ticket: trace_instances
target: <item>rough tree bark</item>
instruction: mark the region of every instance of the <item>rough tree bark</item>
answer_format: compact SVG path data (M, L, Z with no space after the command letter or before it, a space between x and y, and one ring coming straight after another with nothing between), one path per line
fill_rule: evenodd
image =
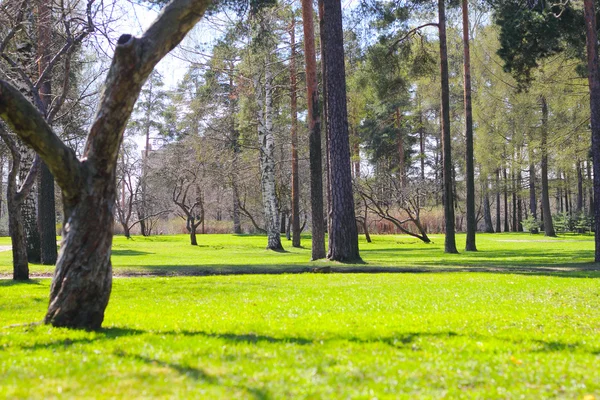
M453 186L453 170L451 150L450 116L449 103L449 83L448 62L446 32L446 21L444 0L438 0L439 24L440 60L441 82L441 116L443 168L444 217L446 230L445 239L445 253L458 253L456 248L455 235L454 201Z
M40 236L39 251L41 264L52 265L57 262L55 199L55 191L54 178L46 165L42 163L40 169L38 184L37 202L38 216L38 224ZM49 2L45 0L36 0L38 20L38 77L47 76L39 84L39 94L43 107L42 111L47 119L52 99L51 81L52 73L51 54L50 54L52 39L52 11Z
M313 3L309 0L302 0L302 8L304 39L306 82L307 88L307 119L309 131L310 184L311 188L311 193L312 235L312 260L325 258L325 229L323 215L323 192L321 130L321 119L318 90L314 27L313 18Z
M331 225L329 235L329 247L328 258L332 260L347 262L361 261L358 245L358 233L354 209L354 202L352 185L350 151L348 126L344 56L341 4L340 0L324 0L324 32L327 39L325 46L325 51L327 98L327 126L330 144L329 148L331 189Z
M327 75L326 71L327 65L326 61L327 57L326 47L327 39L325 31L325 13L324 0L318 0L318 11L320 40L321 60L321 86L323 91L322 122L322 128L324 132L325 154L326 191L327 194L326 199L327 203L326 218L326 229L328 233L331 231L331 216L332 204L330 166L330 137L327 118L328 114L328 107L327 100L328 96L327 81Z
M548 127L548 108L546 99L544 96L540 96L540 100L542 113L541 130L541 173L542 191L541 195L542 199L542 207L544 219L543 222L545 236L554 237L556 236L553 224L551 211L549 194L548 171L548 151L547 147Z
M291 152L292 164L291 168L292 176L291 222L292 244L293 247L301 247L300 233L300 223L299 208L300 194L298 164L298 154L297 150L298 142L297 127L298 129L297 110L297 86L296 65L295 16L292 15L292 21L290 31L291 52L290 63L290 93L291 99L290 103L291 111Z
M8 176L7 185L7 201L9 229L12 244L13 266L13 280L28 280L29 276L27 246L25 227L23 215L21 208L35 181L35 178L38 172L40 161L39 157L35 158L34 162L27 175L22 182L21 188L17 188L17 177L19 174L21 166L21 153L13 139L4 128L3 124L0 123L0 136L8 148L12 157L12 161Z
M466 168L466 243L465 251L477 251L476 242L476 235L477 225L475 207L475 182L473 138L473 123L471 93L471 75L470 56L469 33L468 0L462 0L463 43L464 51L464 97L465 119L465 134L466 150L465 154Z
M91 329L100 329L104 316L104 312L109 300L112 282L112 269L110 259L116 190L116 168L118 153L126 124L143 84L157 63L178 44L202 16L210 2L195 0L175 0L167 5L157 19L139 39L130 35L122 35L116 43L115 53L101 97L98 111L91 126L81 161L77 159L75 153L62 142L49 126L42 115L13 87L5 81L0 81L0 116L18 135L38 153L48 166L62 190L65 219L62 235L61 249L50 291L50 303L44 322L57 326Z
M595 7L593 0L584 0L584 11L586 30L586 41L588 69L588 80L590 95L591 125L592 137L593 182L595 205L594 203L595 229L595 262L600 262L600 201L597 200L600 198L600 76L598 56L598 43Z

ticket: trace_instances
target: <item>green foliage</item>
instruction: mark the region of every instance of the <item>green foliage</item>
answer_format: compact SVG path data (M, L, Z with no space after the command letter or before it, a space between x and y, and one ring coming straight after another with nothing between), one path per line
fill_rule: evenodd
M540 223L537 219L532 216L529 216L529 217L521 221L523 228L527 231L531 233L538 233L540 228Z
M333 275L311 274L296 275L115 279L103 331L91 332L53 328L46 326L10 326L41 320L46 307L50 279L18 284L0 281L0 392L7 398L231 398L242 399L319 398L574 398L600 394L600 371L594 367L600 347L597 331L600 321L598 273L587 272L588 278L503 274L423 274Z
M504 69L515 77L521 89L529 86L533 79L532 73L539 65L539 61L561 52L568 51L570 56L583 59L585 45L584 22L582 10L567 2L563 3L553 3L544 1L526 2L518 0L491 0L495 11L495 23L501 27L499 38L501 46L498 53L505 63Z

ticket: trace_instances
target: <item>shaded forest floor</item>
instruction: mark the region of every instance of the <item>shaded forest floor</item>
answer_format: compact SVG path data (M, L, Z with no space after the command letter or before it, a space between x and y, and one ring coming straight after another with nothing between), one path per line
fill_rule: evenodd
M283 238L284 252L265 251L266 237L247 235L198 235L198 246L190 246L188 235L137 237L128 240L121 236L115 236L112 259L115 276L194 276L209 275L301 273L327 267L333 272L356 273L407 272L500 272L561 275L600 276L600 266L593 263L594 238L590 235L559 235L558 239L523 233L504 233L500 234L477 234L478 252L462 252L457 255L444 254L443 249L443 235L430 235L433 243L427 244L405 235L372 235L373 243L368 243L361 236L360 249L364 264L343 264L322 260L310 262L310 236L303 236L301 248L294 248ZM0 252L0 277L9 278L12 273L12 256L10 251ZM30 268L32 277L51 277L54 267L32 264ZM464 234L458 234L457 245L459 249L464 248ZM0 238L0 247L11 243L8 238Z

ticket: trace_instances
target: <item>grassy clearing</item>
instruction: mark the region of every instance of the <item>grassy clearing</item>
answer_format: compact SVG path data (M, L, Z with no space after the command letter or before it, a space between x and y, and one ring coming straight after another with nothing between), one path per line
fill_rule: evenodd
M600 396L600 287L597 279L481 273L442 273L434 274L336 274L266 275L116 279L104 326L101 332L72 331L44 326L26 327L6 327L41 319L46 308L49 280L45 279L22 285L0 280L0 396L10 398L138 398L142 397L221 398L559 398L580 399L587 395Z
M410 271L451 270L506 269L538 272L559 271L578 272L588 276L590 269L596 269L592 263L594 247L593 236L585 235L563 235L557 238L547 238L542 235L520 234L478 234L478 253L462 253L458 255L443 254L443 235L432 235L433 244L426 244L405 235L373 235L373 243L367 243L361 237L360 248L365 264L354 265L329 263L325 261L310 262L310 237L304 237L302 244L307 247L298 249L291 247L291 243L284 240L286 252L280 253L265 250L266 240L265 236L227 235L199 235L199 246L191 246L187 235L142 237L127 240L121 236L115 236L112 259L115 273L123 275L149 274L154 275L179 274L250 273L297 272L324 265L331 265L340 270L356 268L371 270L385 269ZM12 272L11 255L9 251L0 253L0 276L10 276ZM53 270L52 266L31 265L32 275L50 276ZM459 249L464 248L464 234L456 236Z

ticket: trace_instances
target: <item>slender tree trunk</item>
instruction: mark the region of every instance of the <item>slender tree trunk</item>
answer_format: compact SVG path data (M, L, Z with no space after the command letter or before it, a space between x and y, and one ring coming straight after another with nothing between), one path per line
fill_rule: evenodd
M54 178L47 166L43 162L40 169L38 185L38 196L37 200L38 206L38 226L40 234L40 260L42 264L49 265L55 264L57 260L56 231L55 200ZM37 0L38 30L38 76L41 76L50 63L51 57L50 53L52 40L52 12L49 1L44 0ZM40 83L39 94L40 98L44 107L43 113L47 117L48 110L51 102L51 79L52 73L49 73L47 79Z
M311 0L302 0L302 7L304 38L305 62L307 93L307 100L309 140L310 175L311 197L312 231L312 260L325 258L325 229L323 215L323 199L321 131L321 120L318 89L314 26L313 19L313 6Z
M417 100L419 109L418 114L419 112L419 126L418 130L419 136L419 151L420 167L420 171L421 179L424 180L425 178L425 132L423 122L423 112L421 106L421 102L420 97L417 91Z
M521 191L521 187L522 177L520 169L517 175L517 177L516 188L517 186L517 217L516 221L517 231L519 232L523 232L522 219L523 221L523 201L520 193Z
M274 160L275 146L272 123L273 105L272 100L273 80L269 57L265 57L265 75L264 89L257 76L255 80L255 87L258 110L258 137L260 150L261 182L265 223L268 239L267 249L274 250L282 250L283 248L281 243L277 201L275 183L275 158ZM264 98L261 92L264 90Z
M395 115L397 134L397 145L399 161L398 170L399 175L401 184L401 188L406 186L405 156L404 139L402 134L401 121L401 116L400 109L397 107L395 111Z
M239 197L237 180L238 158L241 149L239 143L239 138L240 134L235 125L235 104L236 94L234 90L234 86L233 75L230 74L229 79L229 88L230 86L229 101L230 127L233 153L231 177L232 191L232 215L234 234L241 234L242 232L240 217Z
M548 135L548 108L545 96L540 96L541 107L542 111L541 138L541 170L542 192L542 206L544 218L544 230L545 236L554 237L556 236L551 215L549 192L548 173L547 137Z
M588 79L590 94L591 126L592 136L592 153L594 178L593 185L594 191L595 243L595 261L600 263L600 201L596 200L600 198L600 75L598 57L598 41L594 0L584 0L584 11L586 30L586 35L588 70Z
M439 20L440 63L441 77L441 112L443 167L444 216L446 229L445 242L445 253L458 253L456 248L455 235L454 196L453 189L453 171L451 145L449 98L449 86L448 63L446 36L446 20L444 0L438 0Z
M488 184L486 178L486 182L484 188L483 210L484 216L484 231L487 233L494 233L493 223L492 220L490 202L489 193L489 189Z
M358 234L355 216L352 183L346 95L345 64L343 42L342 15L340 0L324 0L325 26L325 51L327 98L327 128L330 144L329 148L331 187L331 228L329 234L329 249L328 258L332 260L347 262L361 261L358 245Z
M292 199L291 203L292 247L301 247L300 228L299 203L300 190L299 183L298 160L297 145L298 147L297 126L297 88L296 65L295 19L296 17L292 16L292 23L290 31L291 47L290 72L291 94L291 100L290 104L291 110L291 150L292 164L291 168L292 172Z
M529 205L531 214L534 219L537 219L537 203L535 185L535 167L531 159L531 155L530 153L529 176ZM538 234L538 229L531 229L531 233Z
M576 165L577 179L577 201L576 210L577 214L581 214L583 210L583 201L584 197L583 188L583 177L581 163L580 161L577 161Z
M518 227L517 204L517 186L515 174L514 170L514 166L511 172L512 188L512 202L511 200L512 206L512 232L518 232Z
M192 222L188 216L188 223L190 226L190 243L192 246L196 246L198 245L197 241L196 232L196 226L192 218Z
M471 97L471 76L470 55L469 32L468 0L462 0L463 41L464 53L464 96L465 118L465 125L466 131L465 135L466 147L465 157L466 163L466 216L467 222L465 251L477 251L476 242L476 235L477 225L475 209L475 183L473 137L473 123Z
M594 182L591 175L592 167L591 165L590 167L590 163L588 160L587 165L587 179L589 183L590 181L588 208L589 206L588 215L591 215L590 216L594 215L595 211L594 192L593 182Z
M328 39L325 33L325 13L324 0L318 0L318 7L320 34L321 56L321 72L323 96L323 108L322 116L323 130L325 134L325 168L326 176L327 210L326 220L327 224L326 228L328 233L331 232L332 204L331 182L330 153L330 134L328 126L328 96L327 75L326 71L327 65L327 57L326 44Z
M502 232L501 227L501 211L500 207L501 199L500 175L500 169L497 169L496 172L496 233L498 233Z
M508 182L507 169L506 167L502 167L503 175L503 199L504 211L503 209L504 215L504 232L509 232L510 230L509 221L509 217L508 194Z

